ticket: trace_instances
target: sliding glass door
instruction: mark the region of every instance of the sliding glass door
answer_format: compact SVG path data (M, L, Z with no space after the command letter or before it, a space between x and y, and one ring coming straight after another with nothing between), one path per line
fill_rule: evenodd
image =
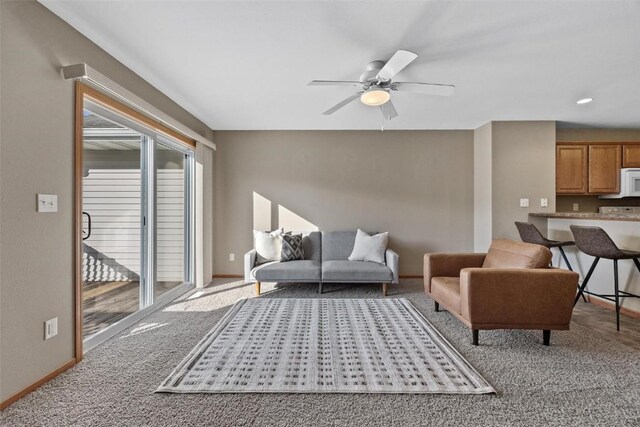
M83 252L83 335L86 339L140 310L140 303L142 268L142 221L143 217L141 191L143 187L142 158L143 134L115 121L109 120L85 108L84 117L82 208L83 222L82 248Z
M82 153L82 293L83 335L85 346L90 348L97 342L136 320L136 316L187 289L193 284L192 237L193 150L174 140L98 102L86 99L84 103Z
M155 169L156 173L155 198L156 204L156 230L155 239L156 267L155 271L156 283L156 296L159 296L183 283L192 281L189 275L190 249L189 233L185 232L190 226L189 208L190 204L190 162L192 157L183 149L167 140L161 140L156 143Z

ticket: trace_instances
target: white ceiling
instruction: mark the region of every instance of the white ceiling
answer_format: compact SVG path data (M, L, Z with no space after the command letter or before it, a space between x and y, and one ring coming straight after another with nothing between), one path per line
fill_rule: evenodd
M299 2L141 1L63 1L41 0L44 5L215 130L264 129L378 129L382 123L380 111L356 101L329 117L320 113L355 92L349 87L308 87L311 79L357 80L369 61L388 58L399 48L415 51L420 57L394 80L448 83L458 86L455 95L450 98L396 93L392 97L400 116L385 124L385 129L474 129L491 120L557 120L568 126L640 127L640 2L604 1L344 2L303 1ZM594 103L576 106L576 100L593 96Z

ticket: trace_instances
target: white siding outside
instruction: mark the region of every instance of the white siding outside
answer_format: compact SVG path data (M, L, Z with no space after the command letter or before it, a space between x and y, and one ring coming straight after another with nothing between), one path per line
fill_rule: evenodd
M140 234L141 230L141 174L139 169L89 169L83 181L83 210L91 215L92 229L90 238L83 242L99 253L98 260L85 256L83 271L84 280L138 280L138 277L129 277L127 270L139 276L141 268ZM184 281L184 169L159 169L157 173L157 233L156 237L157 251L157 281ZM86 217L83 229L87 229Z

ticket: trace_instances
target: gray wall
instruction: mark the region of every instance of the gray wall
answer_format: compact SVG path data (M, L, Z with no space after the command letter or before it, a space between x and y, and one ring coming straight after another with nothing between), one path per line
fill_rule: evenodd
M274 228L281 224L289 228L316 227L322 230L340 230L360 228L372 231L390 231L390 246L400 254L400 271L402 275L422 275L422 254L432 251L469 251L473 249L473 131L221 131L216 133L215 194L215 229L214 270L215 274L242 274L242 254L252 247L252 227ZM235 253L235 261L229 261L229 253Z
M39 4L31 1L0 1L0 50L2 69L0 80L1 101L0 148L1 215L0 222L2 268L0 272L0 330L2 341L0 353L0 401L7 398L73 358L73 236L72 229L74 102L73 82L62 80L59 71L60 66L84 62L201 134L210 135L210 129ZM36 193L58 194L58 213L36 214ZM43 341L43 321L58 316L59 335L49 340Z
M492 170L492 123L490 122L475 130L474 133L474 252L484 252L492 240Z
M519 235L513 221L527 221L529 212L555 212L555 121L515 121L513 122L492 122L492 180L493 184L492 195L492 237L519 240ZM519 198L529 198L530 205L527 209L519 207ZM540 207L540 198L548 198L548 208Z
M486 251L492 239L503 238L520 240L514 221L527 221L529 212L555 212L555 121L514 121L512 122L490 122L474 132L475 157L474 158L476 179L474 191L475 239L474 247L477 252ZM530 204L528 208L520 208L519 203L521 198L529 198ZM540 207L540 198L548 198L548 207L544 208Z

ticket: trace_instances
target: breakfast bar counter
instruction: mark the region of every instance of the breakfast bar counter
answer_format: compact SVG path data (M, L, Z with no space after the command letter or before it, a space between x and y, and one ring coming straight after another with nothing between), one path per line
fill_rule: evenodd
M573 224L583 226L599 226L607 233L619 248L640 251L640 214L616 214L582 213L566 212L568 213L535 213L529 214L529 220L536 225L543 234L550 239L565 241L574 239L569 227ZM588 290L602 294L613 294L613 262L602 259L595 270L587 286ZM640 294L640 274L631 260L622 260L618 263L619 271L620 289L635 294ZM574 246L565 246L564 250L574 270L580 274L580 280L583 280L594 258L581 252ZM640 298L624 298L622 307L640 313ZM566 268L557 249L553 249L553 265Z
M530 213L529 217L546 218L578 219L589 220L621 221L640 221L640 214L627 214L605 213L596 213L574 212L560 212L558 213Z

